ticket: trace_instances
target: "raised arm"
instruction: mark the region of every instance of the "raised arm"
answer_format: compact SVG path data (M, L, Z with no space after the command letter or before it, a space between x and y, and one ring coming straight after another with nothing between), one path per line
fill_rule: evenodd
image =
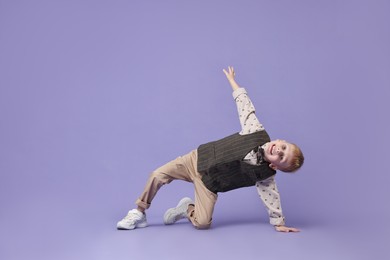
M235 73L233 67L228 66L228 70L223 70L233 90L233 96L236 102L241 128L243 130L239 133L243 135L248 134L255 132L264 130L264 128L257 118L255 114L255 108L252 103L245 89L240 87L235 80Z

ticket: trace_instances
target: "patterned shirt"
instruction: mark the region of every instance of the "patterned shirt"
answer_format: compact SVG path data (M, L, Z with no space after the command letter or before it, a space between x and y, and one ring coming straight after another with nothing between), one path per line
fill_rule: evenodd
M259 181L256 184L257 191L260 197L267 209L270 220L270 224L275 225L283 225L285 224L281 206L279 191L278 191L274 177L272 176L265 180ZM244 135L259 131L263 131L264 129L263 125L260 123L255 114L255 109L253 105L244 88L237 88L233 93L233 98L235 99L238 111L241 128L240 134ZM257 152L251 151L243 160L249 164L256 165L258 156Z

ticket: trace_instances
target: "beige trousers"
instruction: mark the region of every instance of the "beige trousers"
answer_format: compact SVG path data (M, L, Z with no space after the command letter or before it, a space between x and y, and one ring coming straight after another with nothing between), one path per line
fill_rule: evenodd
M174 180L181 180L194 183L195 191L195 205L189 205L187 212L187 217L197 229L207 229L210 227L212 220L212 216L215 204L218 196L214 193L208 190L202 182L200 173L197 170L197 150L194 150L183 156L181 156L159 168L152 172L148 180L144 190L140 197L137 199L136 204L140 207L145 209L149 208L153 199L161 186L169 183Z

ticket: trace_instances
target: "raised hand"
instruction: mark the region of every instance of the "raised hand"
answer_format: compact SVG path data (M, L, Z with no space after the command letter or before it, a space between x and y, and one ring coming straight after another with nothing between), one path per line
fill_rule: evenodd
M230 66L228 67L228 71L224 69L223 68L223 72L224 72L226 76L229 81L234 80L235 76L234 68Z
M225 74L233 90L235 90L241 87L236 83L235 78L235 72L233 67L229 66L228 69L228 70L223 69L223 71Z

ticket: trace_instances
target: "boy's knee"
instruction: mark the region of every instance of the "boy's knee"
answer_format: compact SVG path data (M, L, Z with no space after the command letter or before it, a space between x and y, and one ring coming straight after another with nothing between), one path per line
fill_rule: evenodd
M209 229L211 227L212 219L210 216L200 214L196 212L195 207L192 203L188 207L187 212L187 216L190 221L196 229L203 230Z
M205 225L199 225L194 227L198 230L205 230L210 229L211 225L212 224L207 224Z
M202 230L206 230L210 228L211 227L211 223L212 223L210 219L206 219L207 218L203 219L196 219L193 224L196 229Z

